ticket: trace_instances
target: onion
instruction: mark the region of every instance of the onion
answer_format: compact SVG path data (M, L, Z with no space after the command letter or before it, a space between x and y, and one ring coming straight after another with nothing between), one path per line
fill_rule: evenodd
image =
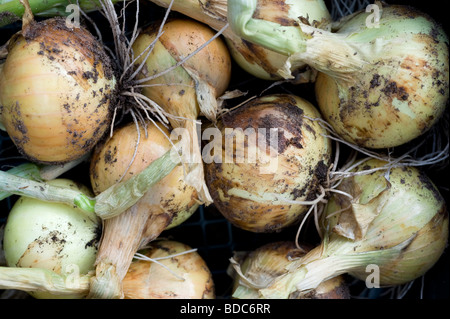
M169 240L159 240L149 244L149 246L139 252L131 264L123 281L123 290L126 299L215 299L214 285L211 272L203 259L197 252L187 245L177 241Z
M219 105L216 99L224 93L229 83L231 75L231 59L224 43L209 27L195 21L186 19L176 19L164 23L161 35L156 26L152 26L141 33L132 46L134 54L137 58L137 64L144 64L138 82L142 87L142 93L161 107L166 113L172 127L186 129L191 143L188 161L188 174L185 180L197 189L200 199L207 204L211 204L211 199L204 182L204 176L196 124L197 118L202 114L212 121L216 120Z
M198 194L194 187L188 185L184 180L183 166L177 166L168 175L152 186L139 200L136 204L119 215L105 220L103 235L96 263L97 267L97 275L92 286L91 297L97 297L101 293L102 297L110 298L109 294L119 297L123 296L120 286L134 255L137 250L158 237L162 231L179 225L192 215L197 209L199 205ZM121 181L125 181L139 173L151 163L172 149L172 144L168 137L170 133L163 125L148 122L145 130L141 125L137 131L133 122L115 130L113 136L96 147L91 159L90 175L92 187L95 193L100 193L111 186ZM107 278L105 272L109 274L110 270L115 273L114 279ZM107 285L116 285L108 289ZM106 278L108 282L101 282Z
M297 222L322 190L321 185L327 178L332 149L329 139L323 135L325 131L315 119L320 118L320 114L311 103L295 95L283 94L275 94L256 98L223 115L217 125L220 135L203 148L205 161L206 181L215 206L234 226L254 232L271 232L278 231ZM211 159L207 158L213 149ZM203 135L207 135L206 130Z
M223 33L228 47L233 58L241 68L250 74L258 78L268 80L273 80L282 79L282 75L278 74L278 70L282 68L287 58L286 56L245 40L228 28ZM312 0L288 1L258 1L256 13L257 18L277 22L283 25L296 25L299 18L304 22L322 29L328 29L331 22L331 16L323 0ZM227 25L227 0L216 0L208 1L207 4L194 0L149 0L159 5L181 13L205 24L218 31ZM306 63L300 63L294 68L301 72L305 71Z
M405 284L425 274L439 259L447 245L448 237L448 213L444 199L432 182L424 173L413 167L394 167L386 171L386 162L369 158L354 170L354 175L343 180L338 189L352 196L352 198L336 193L328 201L323 217L322 227L324 234L322 243L303 257L293 262L287 267L287 271L258 292L266 298L287 298L292 291L306 293L324 281L339 275L347 273L361 280L376 280L380 286L389 286ZM368 271L369 266L377 272Z
M13 206L7 219L3 241L3 245L7 267L34 268L41 268L49 270L61 275L84 275L95 269L94 264L97 253L97 245L100 239L102 225L99 218L93 213L88 213L70 205L48 202L26 197L20 197ZM37 290L29 293L36 298L82 298L86 294L55 294L51 292ZM52 184L72 188L83 192L89 195L90 191L87 187L76 183L71 180L59 178L48 182Z
M233 278L233 282L232 297L242 299L259 298L257 288L269 283L275 278L286 272L285 267L289 265L292 261L305 255L311 248L303 244L300 248L292 241L281 241L266 244L250 252L242 253L236 253L231 260L231 268L229 272ZM350 293L349 288L343 276L338 276L323 282L308 294L297 294L295 291L290 294L289 299L350 299ZM242 280L246 286L240 284Z
M112 69L111 61L100 43L84 28L67 28L63 18L53 18L38 22L34 21L30 12L25 12L32 17L24 20L22 31L18 33L10 40L7 58L0 75L0 104L2 108L0 120L19 151L31 161L48 164L61 164L77 159L88 153L102 137L110 124L110 105L114 99L116 82Z
M316 82L316 93L319 108L324 117L341 137L347 141L363 147L376 149L394 147L411 141L430 129L438 120L444 112L449 96L449 71L448 38L441 26L430 17L412 8L406 6L377 4L381 12L378 28L366 22L372 18L371 13L362 11L345 18L336 25L334 32L324 31L299 22L299 27L285 27L273 22L253 19L252 15L256 7L256 0L229 0L229 24L235 32L244 38L290 57L280 72L287 78L293 78L289 65L296 65L300 61L306 63L320 72Z

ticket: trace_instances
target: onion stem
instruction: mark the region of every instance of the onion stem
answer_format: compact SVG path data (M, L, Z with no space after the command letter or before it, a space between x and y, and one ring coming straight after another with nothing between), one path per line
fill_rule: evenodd
M86 295L89 290L89 281L92 276L91 274L85 275L78 275L71 278L71 274L63 275L58 274L50 270L42 268L31 268L9 267L0 267L0 289L14 289L31 292L36 291L43 291L52 293L56 295L68 295L72 296L75 294Z
M285 55L289 55L295 53L306 51L305 41L307 36L299 28L295 28L282 26L280 24L253 18L254 13L257 8L257 0L240 0L238 1L228 1L228 20L234 32L241 37L247 40L251 39L251 41L268 48L278 53Z
M17 176L10 172L0 171L0 190L12 194L31 197L47 201L54 201L76 206L88 212L95 212L100 218L105 219L117 216L136 203L145 193L149 188L172 171L181 161L178 156L173 156L172 149L153 162L145 169L141 173L134 176L128 180L114 185L99 194L95 198L91 198L82 193L67 188L50 185L43 181L32 180L29 176L25 177Z
M100 9L99 1L91 0L80 0L76 1L66 0L48 0L44 1L40 0L28 0L33 13L37 16L45 16L68 15L70 12L66 12L66 7L71 4L78 4L83 11L94 11ZM24 13L25 12L24 7L19 0L0 0L0 13L2 13L0 20L0 28L14 22L20 20ZM113 3L119 2L117 0L109 0Z

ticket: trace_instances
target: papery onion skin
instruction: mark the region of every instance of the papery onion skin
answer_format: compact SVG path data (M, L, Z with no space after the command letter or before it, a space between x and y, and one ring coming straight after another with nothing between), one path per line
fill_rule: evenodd
M361 12L342 24L336 34L348 35L346 41L353 43L356 48L355 55L362 55L365 62L361 70L355 71L350 82L343 81L327 73L326 67L319 73L316 83L316 94L319 108L325 118L342 138L360 146L376 149L399 146L408 142L428 131L441 117L447 105L449 96L449 69L448 38L441 26L430 17L410 7L383 5L379 29L366 27L367 13ZM373 53L357 49L360 42L361 48L371 45Z
M114 99L116 87L116 81L113 73L111 61L98 41L84 28L69 29L65 25L65 19L53 18L38 22L31 22L23 32L14 36L10 43L8 56L0 76L0 89L1 121L20 152L32 161L47 164L61 164L77 159L88 153L102 137L110 124L111 104Z
M444 199L432 181L421 171L413 167L392 168L389 173L389 187L384 194L386 201L382 206L378 215L371 223L366 233L362 239L360 245L355 244L354 253L388 249L405 241L411 239L398 258L378 265L380 270L380 285L387 286L404 284L423 275L439 260L447 245L449 229L448 224L448 210ZM372 184L373 189L365 194L376 194L378 185L382 185L373 177L383 175L384 171L379 171L367 176L353 177L343 182L339 189L350 192L356 198L364 198L364 191ZM347 202L341 196L334 196L330 200L325 211L325 216L347 206ZM379 160L372 159L359 166L357 170L369 169L379 167L387 163ZM345 220L340 213L334 217L327 218L328 222L326 227L333 230ZM350 270L348 273L359 279L365 280L368 275L364 266ZM338 242L349 240L333 231L330 234L330 241Z
M281 1L263 1L259 0L257 3L257 9L255 12L254 18L278 23L283 26L297 26L300 18L305 23L321 28L327 28L332 20L329 12L325 4L322 0L291 1L287 0ZM234 59L240 67L249 73L259 78L267 80L279 80L283 78L278 72L286 62L287 57L283 55L247 41L239 37L234 34L230 34L226 39L228 45L231 53ZM296 72L305 70L306 63L299 63L291 68Z
M272 279L284 273L291 260L304 256L312 247L308 245L301 245L300 250L293 241L279 241L263 245L245 255L240 262L240 267L243 274L254 283L258 284L265 281L268 282ZM289 299L350 299L350 290L348 285L345 280L344 276L337 276L321 283L318 287L306 294L294 292L290 294ZM240 277L235 274L233 282L233 293L240 284ZM259 295L255 290L255 297ZM250 297L245 295L245 299Z
M158 260L182 278L176 277L166 269L159 265L153 262L144 260L133 260L123 281L123 287L125 299L215 299L215 289L212 275L206 263L200 255L195 251L181 255L172 257L169 259ZM158 240L150 244L148 248L141 250L140 253L150 258L164 257L185 252L191 250L189 246L180 242L171 240Z
M85 274L95 269L94 264L100 239L102 226L99 218L94 213L90 213L69 205L51 202L47 202L27 197L20 197L10 211L5 227L3 242L6 262L9 267L20 267L45 268L60 274L66 273L76 276L78 271L80 275ZM59 178L48 182L53 185L72 188L83 192L88 195L92 195L90 190L85 186L66 179ZM38 299L83 298L83 295L56 295L40 291L29 292L33 297Z
M181 65L167 73L144 83L151 86L142 88L142 93L157 103L170 114L192 120L197 118L200 114L199 102L196 93L196 85L194 80L186 70L192 70L213 89L216 98L223 94L228 87L231 77L231 58L225 44L221 38L217 38ZM189 19L173 19L165 23L163 29L164 33L160 36L145 63L141 77L147 77L158 74L175 65L178 61L192 53L215 35L214 31L202 23ZM157 36L159 24L150 27L143 31L133 44L133 50L136 57L143 52ZM173 127L180 127L183 119L173 120L169 118ZM136 62L142 64L146 52Z
M163 125L147 122L147 138L144 129L140 124L139 130L141 135L138 146L138 133L135 123L129 123L116 129L112 137L101 143L96 147L92 155L90 167L90 175L91 183L94 193L99 193L121 180L125 181L134 175L138 174L154 160L165 154L173 146L169 140L170 133ZM184 175L182 166L178 166L168 175L157 183L139 200L149 210L165 211L171 227L174 227L182 223L194 213L199 205L196 189L186 184L183 179ZM132 159L136 147L136 156L129 168L128 167Z
M327 133L318 121L307 119L306 116L320 120L320 114L311 103L295 95L283 94L275 94L253 99L240 107L223 115L217 126L221 131L222 137L220 141L215 140L209 143L221 143L219 150L222 154L213 154L219 158L205 164L206 181L215 206L231 223L240 228L255 232L276 232L299 221L309 206L298 203L290 203L286 201L303 201L316 199L320 185L327 177L332 149L329 139L321 134ZM233 161L227 158L226 149L226 129L232 129L237 136L246 139L246 143L235 143L232 153ZM247 142L258 134L259 128L266 129L265 135L258 136L267 142L265 149L260 143L253 145ZM270 129L278 129L278 133L273 134L278 138L278 145L271 145L270 136ZM252 162L247 155L256 150L263 157ZM236 159L237 152L243 152L245 158ZM246 134L245 129L253 129L254 134ZM276 150L272 155L269 145Z

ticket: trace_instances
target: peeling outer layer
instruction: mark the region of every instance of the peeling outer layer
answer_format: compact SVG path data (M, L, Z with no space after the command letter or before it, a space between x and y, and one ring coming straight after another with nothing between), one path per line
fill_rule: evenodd
M404 6L383 6L379 29L365 27L367 13L361 12L342 24L335 34L347 37L343 43L354 45L354 52L349 52L349 60L359 58L365 61L360 70L354 70L351 81L344 81L330 71L327 65L322 66L316 82L316 94L319 107L324 117L342 138L357 145L375 149L399 146L410 141L426 132L439 120L448 104L449 92L449 73L448 38L441 26L428 16L412 8ZM339 48L330 48L337 53Z
M98 194L120 181L125 181L144 170L148 165L171 149L172 145L167 137L171 133L161 124L156 125L148 121L146 138L144 128L140 125L140 138L138 142L138 133L134 123L129 123L116 129L113 136L104 141L96 147L92 155L90 167L90 179L94 193ZM186 219L198 208L198 195L195 189L184 182L183 166L177 166L172 172L157 183L140 199L141 208L150 214L155 211L168 216L169 223L177 224ZM137 147L135 158L132 158Z
M198 194L194 187L187 185L184 179L183 166L176 167L166 176L153 186L140 198L138 202L117 216L105 220L102 240L100 244L96 262L97 277L91 283L91 297L96 298L105 294L109 298L116 293L116 287L120 287L136 251L155 239L166 229L179 225L192 215L199 207ZM131 122L115 130L113 136L97 146L92 156L90 171L91 182L94 192L98 194L121 180L128 180L132 176L138 174L151 163L162 156L173 147L168 137L170 133L162 124L154 124L149 121L145 130L140 124L138 131L135 124ZM108 273L102 273L103 268L112 269L116 276L112 279L107 277ZM113 282L113 290L109 285ZM120 294L113 298L121 298ZM138 141L138 132L140 132L140 138Z
M313 248L307 245L301 245L299 249L293 241L280 241L263 245L253 251L247 253L238 260L241 273L252 283L260 286L264 286L271 282L274 278L283 274L286 272L286 267L290 264L292 260L300 258ZM297 292L293 292L289 295L289 299L350 299L350 292L349 287L343 276L337 276L321 283L317 288L305 294ZM244 299L259 298L257 290L249 287L236 272L232 272L233 282L233 298Z
M328 29L332 19L326 6L322 0L290 1L289 0L277 1L258 0L256 9L254 13L253 18L277 23L282 26L298 26L300 21L309 25L322 29ZM269 80L279 80L283 78L278 72L286 62L287 57L279 53L272 51L261 46L245 40L230 32L230 35L225 34L227 43L234 60L246 71L259 78ZM291 66L291 70L293 73L306 71L307 63L301 62Z
M164 24L163 33L157 40L149 55L147 48L157 38L159 24L153 24L140 34L133 45L133 50L136 57L142 54L137 61L139 65L146 58L144 67L139 77L144 78L154 76L158 77L145 82L147 86L142 89L142 93L154 101L169 113L168 119L173 127L183 127L183 122L195 119L202 114L214 122L218 108L216 99L226 91L231 77L231 59L227 47L221 38L216 38L205 47L189 58L179 66L169 72L164 71L193 53L213 37L216 33L211 28L194 20L187 18L183 19L171 19ZM170 116L182 117L183 119L174 119ZM163 75L157 75L164 72Z
M205 164L206 179L208 187L217 209L235 226L255 232L276 232L299 221L309 206L297 202L316 199L321 184L326 179L330 163L331 149L330 141L322 135L326 133L317 121L305 118L321 118L319 114L312 104L294 95L280 94L257 98L224 115L217 125L221 132L221 138L211 141L213 161Z
M169 269L167 269L159 265L155 262L147 260L133 260L123 281L123 288L125 299L215 299L215 289L212 275L207 265L200 255L195 251L191 251L191 247L179 242L167 240L160 240L152 243L146 248L138 252L148 258L156 259L161 258L168 258L157 261Z
M356 176L343 181L339 189L350 193L354 199L349 201L338 195L332 197L325 211L326 216L340 209L344 209L340 214L326 219L328 227L333 230L330 234L330 242L350 239L354 241L351 253L361 253L369 251L383 251L407 242L398 255L390 260L372 261L380 267L380 285L394 285L403 284L421 276L435 264L442 254L447 244L449 216L445 201L436 187L424 173L413 167L391 168L388 182L384 176L385 171L380 171L367 175ZM370 160L358 167L357 171L379 167L386 163L376 160ZM348 270L350 274L363 280L368 276L363 266ZM358 233L358 229L360 236L352 238L344 234Z
M7 58L0 76L0 105L2 105L1 119L9 135L21 153L31 161L48 164L60 164L74 160L88 153L103 136L110 124L111 106L115 99L116 89L116 82L110 59L99 42L84 28L68 29L63 18L53 18L37 22L33 21L11 39Z

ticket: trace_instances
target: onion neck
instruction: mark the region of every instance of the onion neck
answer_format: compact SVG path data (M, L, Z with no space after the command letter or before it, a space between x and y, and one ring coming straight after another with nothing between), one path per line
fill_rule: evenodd
M311 251L304 257L295 261L288 267L289 271L285 274L278 277L266 288L259 290L260 294L265 298L270 299L287 299L292 292L306 293L318 287L322 282L346 273L351 273L355 270L364 271L369 264L375 264L380 266L391 262L399 257L405 249L413 241L414 235L412 237L393 247L386 249L369 250L365 252L354 253L354 248L365 244L361 241L337 240L329 243L329 245L323 242L322 244Z
M102 241L99 248L96 263L96 276L91 279L91 286L89 298L96 299L123 299L122 282L126 275L134 256L137 251L149 242L157 238L161 233L170 223L173 218L163 211L158 211L147 206L144 201L140 201L129 209L116 217L106 220L104 225Z
M92 198L79 191L49 184L43 180L38 167L33 164L29 164L18 167L9 171L0 171L0 198L5 198L13 194L48 201L74 205L87 212L95 212L97 216L103 219L108 219L119 215L138 202L147 191L155 184L170 173L181 161L179 156L174 156L177 152L175 148L168 151L162 156L154 161L141 172L124 182L115 184L103 192Z
M223 28L227 22L227 0L211 0L207 1L189 0L149 0L152 2L162 7L171 9L171 10L179 12L194 19L195 20L200 21L208 25L212 28L217 31ZM224 35L226 36L232 31L229 29L224 31Z
M297 26L285 26L272 22L253 18L257 4L257 0L228 0L228 19L230 26L234 33L246 40L259 45L269 50L288 56L285 66L278 71L281 76L287 79L292 79L291 66L300 63L305 63L319 71L344 80L351 80L353 73L361 69L366 62L361 51L349 41L346 41L346 35L337 34L301 23Z
M0 289L13 289L30 292L37 292L35 291L46 292L58 296L69 296L72 298L81 298L87 295L89 288L89 281L92 276L91 274L77 276L71 279L71 275L64 275L58 274L50 270L41 268L29 268L7 267L0 267Z

